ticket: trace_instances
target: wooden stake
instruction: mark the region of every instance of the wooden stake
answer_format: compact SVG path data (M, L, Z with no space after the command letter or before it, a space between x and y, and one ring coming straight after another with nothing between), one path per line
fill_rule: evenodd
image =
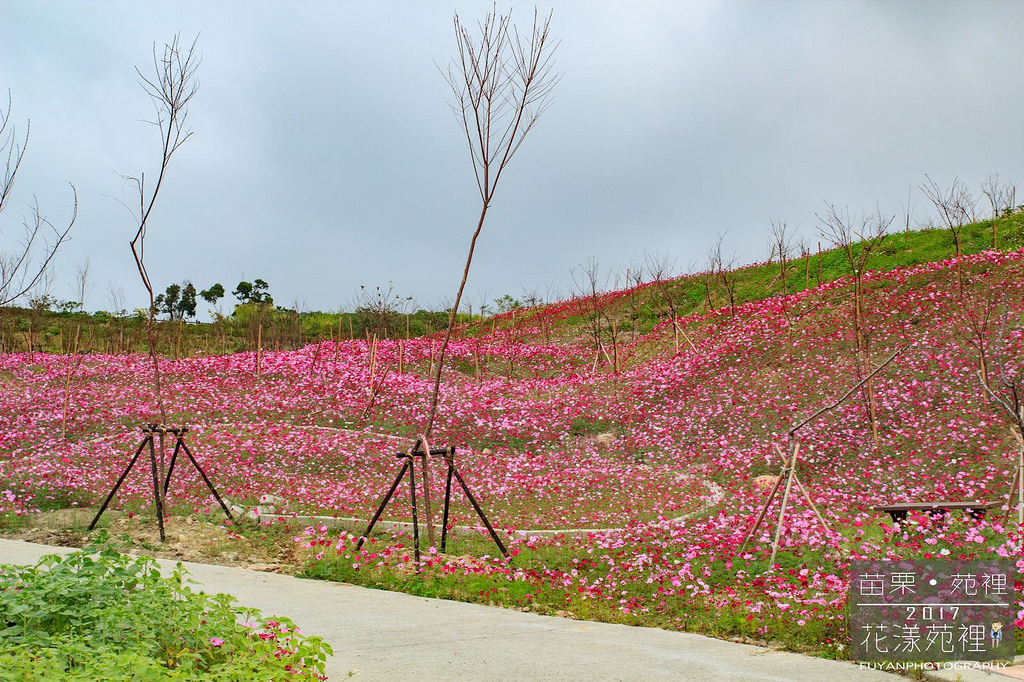
M474 346L474 355L475 375L476 381L479 383L481 380L480 365L479 344L479 340Z
M1018 496L1017 505L1018 525L1024 525L1024 437L1019 433L1011 428L1011 433L1018 444L1018 460L1013 478L1013 483L1008 497L1007 510L1003 523L1005 525L1009 518L1010 512L1012 508L1012 500L1015 490Z
M419 442L422 447L425 454L421 468L421 472L425 513L425 519L428 531L428 539L431 547L437 547L436 536L433 521L428 469L431 449L425 435L419 435Z
M67 372L65 380L63 413L62 420L62 438L66 439L67 433L67 424L70 406L70 388L72 376L80 361L78 355L81 326L79 323L76 328L73 350L67 359Z
M179 361L180 357L180 350L182 334L183 320L183 316L179 320L175 350L175 362Z
M788 465L787 478L785 489L782 500L776 529L774 537L772 552L769 563L774 564L781 537L781 533L789 497L793 482L793 477L800 446L799 442L795 442L791 447L792 457Z
M517 323L516 314L516 310L512 310L511 330L510 339L509 365L508 378L510 382L514 373L515 361L516 321Z
M261 375L261 367L262 345L262 335L263 327L261 323L258 327L256 358L256 375L258 379Z
M374 384L376 369L377 336L374 334L370 344L369 351L370 381L371 391Z
M620 362L618 348L618 321L613 319L612 324L613 361L613 374L618 375L620 371Z
M752 536L760 526L764 519L771 505L778 490L781 486L786 470L784 465L776 479L776 481L764 505L755 522L745 536L740 548L741 553Z
M318 342L315 351L308 373L311 377L315 367L321 351L321 348L323 341L322 337Z

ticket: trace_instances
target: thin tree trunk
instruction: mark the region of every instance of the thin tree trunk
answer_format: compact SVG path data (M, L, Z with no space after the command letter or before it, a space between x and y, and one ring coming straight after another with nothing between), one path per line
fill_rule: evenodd
M77 368L79 345L81 326L77 325L73 348L67 360L67 372L65 380L62 422L62 439L66 439L67 435L67 424L70 407L70 390L72 375Z
M182 334L183 324L183 317L181 317L178 324L176 341L175 350L175 362L178 362L180 359L180 354Z
M472 237L460 284L452 307L449 314L448 324L438 354L436 369L434 372L433 352L431 352L431 367L433 375L433 384L426 428L423 435L428 439L432 436L433 428L435 423L445 356L454 328L457 312L460 305L468 277L476 244L482 228L489 205L489 197L486 197L483 203L477 225ZM435 542L429 491L426 484L427 470L427 457L422 468L424 479L424 491L426 518L430 542L433 546Z
M817 284L820 286L822 282L822 267L821 246L819 240L818 245L817 259L818 269Z

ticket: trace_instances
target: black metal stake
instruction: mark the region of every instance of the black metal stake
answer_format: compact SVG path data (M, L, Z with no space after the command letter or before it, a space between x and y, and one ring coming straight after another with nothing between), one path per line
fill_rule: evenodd
M356 548L357 552L361 548L365 540L370 534L375 525L380 518L395 492L409 466L408 459L403 465L387 493L384 497L382 501L361 537Z
M464 492L487 529L490 535L502 553L505 558L509 558L509 554L507 550L496 533L483 511L470 491L468 486L463 479L453 463L450 463L451 469L462 488Z
M191 452L180 434L178 443L184 451L195 468L198 472L217 501L230 520L235 521L232 513L219 495L212 483ZM177 453L177 445L175 451Z
M446 483L444 503L441 544L441 552L446 553L446 546L448 527L449 514L450 510L451 488L453 473L453 465L448 461L448 469L446 479Z
M169 464L164 485L164 495L167 494L172 475L180 449L183 444L182 436L178 435L172 455Z
M442 456L448 467L446 483L442 528L441 551L446 552L448 524L450 516L450 507L453 477L457 479L463 491L504 557L509 558L509 553L456 467L454 461L455 448L451 446L444 448L433 448L428 452L416 450L422 442L418 439L413 450L395 454L397 458L405 460L394 481L378 507L356 547L357 551L361 548L393 496L407 471L410 473L410 494L412 513L413 537L415 557L418 565L421 557L416 499L415 468L414 461L416 457L421 457L425 467L427 456Z
M164 519L163 507L161 499L160 487L153 435L151 433L148 439L151 465L153 482L154 495L157 514L160 541L165 542Z
M163 485L163 495L167 494L179 453L182 449L229 519L234 520L232 513L218 493L211 481L190 450L184 440L184 434L188 431L187 427L176 428L162 427L158 424L150 424L142 428L144 438L130 462L123 472L89 526L89 531L93 530L128 475L137 462L143 450L148 446L154 487L154 497L157 513L160 538L161 542L165 541L164 514L154 442L156 434L172 433L177 437Z
M89 532L94 529L100 518L119 489L126 477L135 465L143 450L151 438L147 436L141 443L132 459L121 475L114 487L109 494L98 512L88 527Z
M419 570L420 554L419 532L417 515L416 492L416 488L414 466L414 458L409 455L408 462L408 467L410 475L409 479L410 483L410 494L412 514L413 528L414 550L415 560L417 564L417 570Z

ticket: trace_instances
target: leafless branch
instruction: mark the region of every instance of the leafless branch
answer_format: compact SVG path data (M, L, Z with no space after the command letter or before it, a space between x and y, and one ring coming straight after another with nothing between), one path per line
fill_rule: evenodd
M723 243L725 234L721 233L707 253L709 274L718 284L727 297L729 302L731 315L735 318L736 312L736 304L735 297L739 276L735 269L737 260L735 253L728 257L723 254Z
M494 10L477 25L478 37L455 15L454 26L457 42L457 57L444 74L454 96L450 104L466 136L478 190L485 205L490 203L500 176L540 116L551 103L551 94L560 77L554 70L554 53L559 43L551 41L549 30L551 15L542 20L535 9L532 31L525 41L511 21L511 13L502 16Z
M993 218L997 218L1005 214L1013 209L1014 185L1012 181L1001 181L998 173L988 176L981 186L982 193L987 199L992 210Z
M964 226L975 221L975 210L977 203L977 198L967 185L957 178L953 182L948 189L941 188L926 174L926 182L919 187L939 213L940 219L953 237L955 249L955 255L959 258L962 254L961 231Z
M70 184L73 196L73 209L71 217L66 225L58 228L43 216L37 200L33 199L29 217L24 223L24 234L19 244L10 250L0 249L0 306L5 306L19 299L35 287L50 266L58 251L69 238L69 233L77 218L78 200L75 186ZM10 124L12 99L9 92L9 99L6 111L0 111L0 157L5 157L3 173L0 177L0 214L7 205L29 141L29 125L27 125L24 139L19 143L14 126Z

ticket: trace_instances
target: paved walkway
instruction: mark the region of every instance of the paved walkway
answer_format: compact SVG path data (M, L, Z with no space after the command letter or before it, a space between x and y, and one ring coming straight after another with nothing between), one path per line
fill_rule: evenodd
M209 593L225 592L238 598L240 604L260 609L265 616L279 614L292 618L305 632L323 637L335 650L327 669L331 679L344 679L350 670L359 670L356 680L587 680L645 680L753 682L765 681L862 682L905 679L894 675L836 662L666 630L570 620L477 605L432 599L243 569L183 562L195 580ZM33 564L44 554L74 550L0 539L0 564ZM162 567L174 566L173 561L159 560Z

